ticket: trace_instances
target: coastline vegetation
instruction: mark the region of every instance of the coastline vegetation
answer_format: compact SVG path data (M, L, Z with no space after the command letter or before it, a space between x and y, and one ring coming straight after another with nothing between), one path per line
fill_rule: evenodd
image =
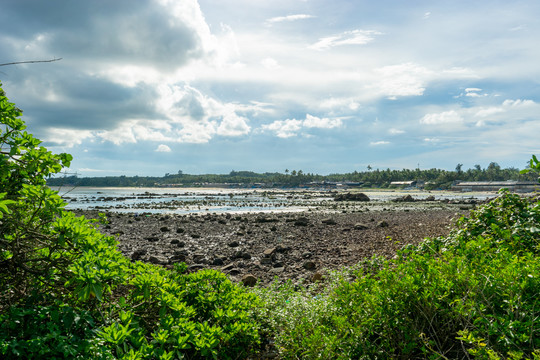
M285 173L258 173L250 171L232 171L228 174L205 174L201 175L185 174L181 171L175 174L166 174L162 177L144 176L77 177L76 175L69 175L52 177L47 180L49 186L63 186L126 187L180 186L191 187L204 186L208 184L227 184L239 187L248 187L258 184L264 187L285 188L291 188L308 185L321 186L330 183L356 183L363 188L385 188L392 187L391 182L420 180L426 182L425 190L449 189L454 181L505 181L509 180L534 181L534 177L530 174L520 173L518 168L501 168L496 162L492 162L485 168L477 165L472 169L462 170L462 164L458 164L455 171L450 171L439 169L422 170L418 169L410 170L372 169L361 172L357 171L341 174L319 175L311 173L305 173L301 170L285 171Z
M418 247L404 247L394 259L374 258L331 274L323 281L298 288L288 283L250 289L231 282L224 274L210 269L188 274L183 264L170 269L128 260L117 250L115 239L99 233L96 223L65 210L64 200L46 186L46 178L61 171L72 160L69 154L55 155L40 146L40 141L27 132L19 109L9 102L0 87L0 327L0 357L7 359L27 358L106 359L253 359L273 356L284 359L380 359L403 358L450 359L540 359L540 199L526 198L503 191L499 197L460 219L448 237L428 239ZM540 170L538 159L534 156L529 165L530 175Z

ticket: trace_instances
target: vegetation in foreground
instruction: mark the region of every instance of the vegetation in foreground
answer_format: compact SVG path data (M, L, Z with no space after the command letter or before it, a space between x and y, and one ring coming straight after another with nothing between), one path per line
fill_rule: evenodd
M318 284L296 290L291 284L275 284L271 287L248 290L231 282L221 273L209 270L186 274L184 266L167 269L126 259L117 251L115 240L98 232L94 223L65 211L62 199L45 186L45 178L69 165L71 158L68 154L54 155L39 145L40 141L25 132L20 110L10 103L0 90L0 214L0 354L4 358L157 359L237 359L267 356L273 353L284 359L428 358L433 359L475 358L486 359L513 358L540 358L540 260L540 203L507 193L459 221L455 230L447 237L426 240L421 246L404 248L395 259L374 258L330 276ZM540 164L534 156L529 167L540 171Z

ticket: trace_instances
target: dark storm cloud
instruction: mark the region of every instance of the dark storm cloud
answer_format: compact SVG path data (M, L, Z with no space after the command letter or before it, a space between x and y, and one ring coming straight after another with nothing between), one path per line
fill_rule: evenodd
M3 61L26 59L37 54L62 57L68 61L91 59L116 63L141 65L150 64L171 69L186 63L189 59L201 55L201 40L189 26L171 16L167 9L153 2L147 1L78 1L56 0L48 1L8 0L2 7L0 14L0 27L3 53L0 57ZM41 39L36 41L41 34Z

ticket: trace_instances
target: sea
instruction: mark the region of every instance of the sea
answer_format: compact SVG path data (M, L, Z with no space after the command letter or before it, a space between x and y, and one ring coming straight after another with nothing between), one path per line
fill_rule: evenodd
M295 212L328 206L333 199L335 191L318 191L306 189L245 189L201 188L134 188L74 187L51 187L56 191L67 201L66 209L79 210L95 210L115 212L142 213L171 213L178 214L213 213L277 212L282 211ZM373 202L381 204L403 196L410 195L416 199L424 199L432 196L437 200L465 200L470 199L483 200L497 196L492 192L461 193L441 191L398 190L361 189Z

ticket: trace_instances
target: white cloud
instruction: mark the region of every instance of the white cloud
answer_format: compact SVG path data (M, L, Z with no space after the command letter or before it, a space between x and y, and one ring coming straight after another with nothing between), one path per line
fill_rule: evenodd
M405 133L405 131L400 129L394 128L390 128L388 131L389 133L393 135L397 135Z
M155 152L171 152L171 150L169 146L162 144L161 144L156 148Z
M92 131L86 130L55 128L51 128L47 130L45 137L43 137L43 140L52 142L58 145L65 146L70 148L76 145L79 145L85 140L94 138Z
M382 35L382 33L374 30L360 30L356 29L351 31L346 31L340 34L321 38L314 44L308 47L315 50L325 50L329 49L333 47L347 45L364 45L369 43L373 41L377 35Z
M278 137L286 138L298 135L304 128L310 129L311 128L328 129L340 127L342 126L342 119L337 119L321 118L307 114L304 120L291 119L283 120L278 120L266 125L262 125L261 129L275 132Z
M444 124L442 125L451 124L459 124L463 123L463 118L454 110L444 112L440 113L436 113L426 114L420 121L420 123L430 125L437 125Z
M311 15L305 14L296 14L294 15L282 16L278 17L274 17L267 20L266 21L267 24L271 24L283 22L287 22L301 20L308 19L316 17Z
M378 146L387 145L391 143L387 141L377 141L375 142L370 142L370 145L373 146Z
M503 108L499 107L491 107L487 108L482 108L477 111L474 116L479 117L486 117L491 116L495 114L501 113L505 111Z
M248 119L244 117L240 116L233 112L231 112L223 117L222 121L217 129L217 134L224 136L234 137L248 134L251 128L247 124Z
M279 64L278 63L275 59L271 58L266 58L262 60L261 63L265 68L270 69L276 69L280 68Z
M382 67L375 70L377 80L369 87L375 90L378 94L389 97L391 99L395 99L399 96L418 96L423 94L426 86L427 80L434 76L433 72L422 66L411 63L403 63L405 64L394 65Z
M503 106L508 107L514 108L523 107L527 107L532 106L537 104L534 101L530 100L520 100L522 99L512 100L508 99L503 102Z
M266 125L262 125L262 130L269 130L275 132L278 137L282 138L286 138L294 136L301 130L302 126L302 121L294 119L288 119L283 121L281 120L274 121L273 123Z
M342 125L342 121L339 119L320 118L313 116L309 114L306 114L306 118L303 122L302 125L308 128L324 128L329 129L339 127Z

